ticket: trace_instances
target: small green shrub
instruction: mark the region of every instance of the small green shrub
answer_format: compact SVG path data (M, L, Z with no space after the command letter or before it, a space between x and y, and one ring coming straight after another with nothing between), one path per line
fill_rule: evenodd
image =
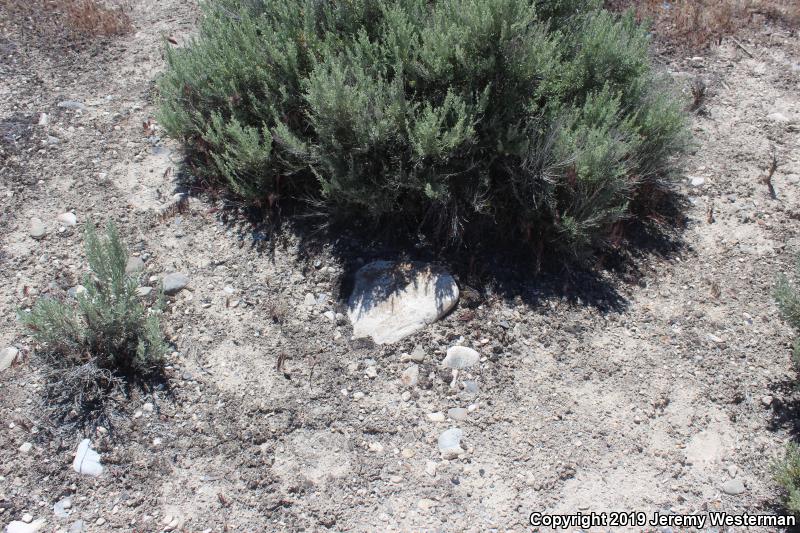
M796 330L800 330L800 295L795 285L791 283L785 275L781 275L778 279L774 294L779 309L785 320ZM794 344L793 359L796 367L800 369L800 339L796 339ZM795 269L798 275L800 275L800 256L798 258Z
M642 211L638 207L667 189L687 139L681 106L654 74L648 55L649 38L630 13L621 18L602 9L600 0L337 0L213 0L205 2L199 36L183 49L167 49L168 69L159 82L160 120L170 135L183 141L189 150L192 173L202 181L222 178L232 191L253 203L270 203L282 196L310 198L334 216L359 216L450 239L497 239L567 251L578 255L604 243L614 225Z
M38 346L37 351L42 354L58 369L68 371L70 375L88 383L87 374L111 383L118 377L149 375L161 365L167 346L160 328L158 316L162 301L160 296L149 312L137 294L138 279L125 273L128 255L113 224L108 224L105 239L99 238L93 225L87 225L85 232L85 243L90 272L83 281L84 291L76 294L75 301L40 298L29 312L22 314L22 321L30 330ZM85 387L75 387L74 383L69 385L82 392Z
M785 456L774 465L775 479L785 492L785 498L784 503L787 510L795 515L800 516L800 447L793 443L787 445Z

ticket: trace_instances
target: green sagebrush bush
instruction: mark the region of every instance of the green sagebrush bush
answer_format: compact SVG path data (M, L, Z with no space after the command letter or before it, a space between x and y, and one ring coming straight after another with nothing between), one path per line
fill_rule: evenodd
M475 238L506 239L580 254L604 243L613 225L638 213L668 186L687 138L683 112L650 64L647 33L630 14L620 17L602 9L600 0L215 0L205 2L200 34L184 48L167 50L168 69L159 81L160 121L170 135L186 142L193 175L203 181L223 178L233 192L256 204L288 196L312 199L331 215L360 216L449 239Z
M82 369L89 373L109 378L127 375L140 376L149 374L160 365L167 349L158 319L161 306L160 296L150 313L136 291L138 284L137 276L126 274L127 253L113 224L108 224L105 239L99 238L93 225L87 225L85 232L86 256L91 270L82 283L85 291L76 293L74 302L50 298L39 298L29 313L22 313L22 319L39 345L39 351L47 355L57 368Z
M774 296L779 309L785 320L796 330L800 330L800 294L794 284L792 284L784 274L779 276L774 292ZM793 358L796 368L800 369L800 339L796 339L794 345ZM800 276L800 256L796 260L795 271Z
M797 516L800 516L800 447L793 443L789 443L787 447L783 458L777 461L773 466L774 475L777 482L784 491L784 504L787 510Z

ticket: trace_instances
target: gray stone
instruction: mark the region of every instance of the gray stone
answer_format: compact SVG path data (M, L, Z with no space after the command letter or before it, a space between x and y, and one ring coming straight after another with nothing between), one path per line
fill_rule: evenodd
M307 293L304 298L304 305L308 306L309 307L315 306L317 302L316 298L313 293Z
M29 228L29 233L31 237L37 240L44 238L47 232L44 225L41 219L35 217L31 218Z
M171 273L164 276L163 281L162 280L164 293L168 295L175 295L186 287L189 282L189 278L186 274L178 272L179 273Z
M452 408L448 410L448 417L455 421L462 421L466 419L468 414L468 410L464 408Z
M24 454L28 454L33 448L33 447L32 443L28 442L24 442L19 448L19 452Z
M471 398L477 396L479 392L479 387L476 381L463 381L463 389L464 395Z
M82 533L86 532L86 528L85 524L83 520L77 520L71 524L69 529L69 533Z
M9 368L15 361L20 351L15 347L11 346L6 348L0 352L0 371L3 371Z
M152 291L152 287L146 286L141 286L136 288L136 294L141 297L146 297L150 295Z
M79 444L72 466L77 473L86 475L95 476L101 475L103 471L103 467L100 462L100 455L91 448L91 440L85 439Z
M83 286L81 285L77 285L67 290L67 295L72 298L75 299L81 294L85 293L87 289Z
M732 479L727 481L722 485L721 490L725 493L729 495L740 495L744 493L746 489L742 481L738 479Z
M348 315L353 326L353 333L356 338L370 337L378 344L393 343L421 329L446 315L457 304L459 293L458 286L450 274L427 264L402 262L377 261L364 266L355 275L354 289L348 301Z
M55 503L53 507L54 515L58 518L66 518L69 514L68 510L72 507L72 501L70 497L66 497L61 500Z
M61 214L57 218L58 222L67 227L71 227L77 225L77 218L75 214L71 212L66 212Z
M697 187L701 186L705 184L705 178L703 177L691 177L690 179L690 183L693 187Z
M75 110L85 110L85 105L80 102L68 100L58 102L57 107L64 109Z
M452 428L443 432L438 439L438 448L444 459L453 459L465 451L460 447L460 442L464 432L459 428Z
M446 356L442 363L442 365L448 368L459 369L468 368L478 363L480 359L480 355L476 350L462 346L453 346L448 349Z
M145 266L144 262L141 257L136 256L132 256L128 258L125 269L126 274L134 274L143 271Z

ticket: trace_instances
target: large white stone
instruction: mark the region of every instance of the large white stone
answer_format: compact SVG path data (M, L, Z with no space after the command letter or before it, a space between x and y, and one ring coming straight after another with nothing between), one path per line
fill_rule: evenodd
M378 344L393 343L419 330L447 314L457 303L459 295L458 285L450 274L432 266L421 263L401 263L385 261L377 261L364 266L356 273L354 288L348 303L348 315L353 327L355 338L370 337Z
M103 468L100 462L100 455L90 447L92 442L88 439L84 439L79 445L73 463L73 469L78 473L93 476L98 476L102 474Z

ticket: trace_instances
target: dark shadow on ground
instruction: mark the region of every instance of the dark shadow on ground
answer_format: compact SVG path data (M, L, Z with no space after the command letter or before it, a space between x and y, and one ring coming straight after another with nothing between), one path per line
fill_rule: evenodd
M626 284L641 284L645 274L639 269L646 260L654 258L671 259L686 250L681 235L685 222L686 198L676 193L667 194L659 208L660 222L652 221L629 223L615 245L580 263L572 261L562 255L549 254L546 249L537 257L529 244L485 243L480 246L452 245L442 247L421 236L409 237L408 231L390 223L380 224L365 220L350 219L333 221L309 202L282 200L278 206L248 206L211 185L196 184L185 169L176 176L179 192L204 198L222 206L215 214L242 241L242 245L256 248L268 257L278 249L289 244L297 244L306 270L311 270L321 253L330 254L345 271L333 296L344 302L352 291L355 272L365 264L376 260L429 262L442 266L454 275L461 291L460 306L477 306L488 292L508 300L518 300L535 309L554 297L574 304L591 306L602 312L623 312L629 305L620 291Z
M770 405L772 413L768 428L771 431L787 431L795 442L800 440L800 385L796 379L786 377L780 381L772 383L769 388L769 393L774 399Z

